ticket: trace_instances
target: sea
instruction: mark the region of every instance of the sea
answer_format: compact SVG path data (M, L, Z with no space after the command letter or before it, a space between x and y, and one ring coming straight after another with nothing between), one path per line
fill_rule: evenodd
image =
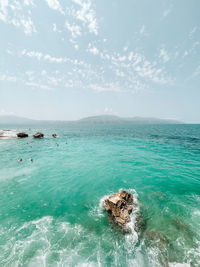
M6 267L15 266L29 266L33 267L46 266L82 266L87 267L100 266L104 267L117 266L145 267L162 266L176 267L200 266L200 125L179 124L169 125L136 125L129 123L88 123L79 123L24 125L0 125L0 129L9 129L11 134L21 131L27 132L30 137L22 139L16 138L0 138L0 266ZM103 203L105 198L114 194L122 189L132 193L143 221L140 231L136 232L134 226L134 214L130 231L125 232L118 226L114 224L104 209ZM44 139L35 139L31 136L38 130L44 133ZM53 132L57 134L57 138L52 137Z

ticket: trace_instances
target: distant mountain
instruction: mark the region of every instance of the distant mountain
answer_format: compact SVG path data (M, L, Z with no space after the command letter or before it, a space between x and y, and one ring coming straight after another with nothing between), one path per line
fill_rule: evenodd
M127 122L135 124L178 124L183 123L175 120L166 119L150 118L148 118L139 117L127 118L121 117L113 115L103 115L87 117L76 121L71 121L47 120L35 120L22 117L15 116L9 115L2 115L4 116L0 116L0 125L5 125L9 124L14 125L27 125L42 124L40 125L47 124L55 124L76 123L125 123Z
M119 117L114 115L101 115L97 116L92 116L84 118L81 119L76 122L97 122L101 123L110 122L119 122L123 119Z
M149 118L140 117L136 117L128 118L111 115L101 115L97 116L93 116L81 119L77 122L92 123L104 123L125 122L130 122L136 124L179 124L183 122L171 119L165 119L153 118L149 117Z

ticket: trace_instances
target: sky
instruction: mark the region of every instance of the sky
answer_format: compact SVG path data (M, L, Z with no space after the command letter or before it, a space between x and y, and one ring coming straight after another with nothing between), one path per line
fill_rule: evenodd
M0 0L0 115L7 115L11 114L36 119L61 120L74 120L84 117L102 114L111 114L126 117L138 116L176 119L191 123L200 123L200 0L50 0Z

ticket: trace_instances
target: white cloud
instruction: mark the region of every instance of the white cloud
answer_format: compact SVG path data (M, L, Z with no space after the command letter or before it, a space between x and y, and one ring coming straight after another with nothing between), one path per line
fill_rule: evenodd
M114 71L116 71L116 75L120 77L124 77L125 75L125 73L117 69Z
M62 30L58 29L57 25L55 24L57 23L53 23L53 30L52 28L53 32L62 33Z
M17 77L13 75L1 74L0 75L0 81L17 82L15 81L17 81Z
M2 1L4 0L1 0L0 3L0 18L3 22L7 22L8 11L7 10L9 3L8 5L8 0Z
M145 32L145 25L142 25L141 30L140 28L140 33L142 36Z
M33 82L27 82L24 84L30 87L34 87L46 90L53 90L53 88L52 88L47 85Z
M48 73L46 72L48 71L44 70L41 72L42 76L44 76Z
M128 55L128 60L131 61L132 61L134 55L133 52L130 52L129 57Z
M40 52L36 51L29 51L25 49L23 49L19 54L22 56L26 56L31 58L35 58L39 61L43 60L51 63L69 63L74 65L77 66L89 67L89 64L88 64L83 61L77 60L78 59L73 59L66 57L55 57L48 54L44 54Z
M15 27L19 28L21 27L24 31L25 34L29 35L37 32L34 24L29 14L30 14L30 11L25 8L24 10L24 7L20 1L14 0L9 0L11 1L5 0L0 0L0 20L1 20L5 23L14 25ZM27 5L31 5L32 1L25 1L24 4Z
M67 21L65 24L66 28L70 31L73 38L78 38L76 37L81 36L81 29L79 25L74 24L70 25Z
M28 6L31 5L33 6L34 4L33 0L24 0L24 4Z
M168 53L167 52L163 47L162 49L160 49L159 59L160 57L162 59L164 63L168 62L170 58L169 57Z
M171 12L171 9L166 9L163 13L162 18L166 18Z
M105 107L104 109L104 113L108 114L112 114L113 113L113 109L108 107Z
M128 49L128 45L126 45L123 47L123 51L126 52Z
M28 35L32 34L32 33L36 32L36 30L33 22L31 18L30 17L26 19L22 17L20 21L22 26L23 26L24 30L24 33Z
M14 115L14 112L10 112L6 111L3 107L1 110L0 108L0 114L1 116Z
M197 48L199 48L200 44L200 42L198 41L194 41L196 42L193 42L192 46L187 50L184 51L183 57L185 57L189 55L197 52Z
M102 85L96 84L94 84L90 85L90 88L95 91L100 92L122 92L121 88L120 88L119 84L115 83L106 83Z
M192 39L192 38L197 31L197 27L196 26L190 31L189 36L189 38Z
M200 64L195 70L192 76L195 77L200 77Z
M66 15L65 14L58 0L46 0L47 3L49 7L50 8L54 10L59 11L62 15Z
M89 44L89 50L88 50L91 54L96 55L100 54L99 53L99 50L96 48L98 47L92 46Z
M86 1L88 2L81 0L73 0L73 2L80 6L80 9L76 11L73 12L73 16L77 19L81 21L86 24L88 28L90 33L95 33L93 34L98 35L98 28L97 21L95 16L96 16L94 9L91 8L92 4L91 0Z

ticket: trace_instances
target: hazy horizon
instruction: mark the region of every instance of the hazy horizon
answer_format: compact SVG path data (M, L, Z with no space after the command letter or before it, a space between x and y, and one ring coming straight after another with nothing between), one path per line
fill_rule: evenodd
M103 114L116 115L122 117L149 117L165 119L173 119L189 123L200 123L200 107L199 103L200 95L200 21L199 16L200 4L198 0L185 1L165 0L142 1L128 0L125 5L122 1L68 0L45 0L41 1L29 0L20 1L16 0L6 1L0 0L0 28L2 37L0 47L0 115L13 115L40 120L74 120Z

